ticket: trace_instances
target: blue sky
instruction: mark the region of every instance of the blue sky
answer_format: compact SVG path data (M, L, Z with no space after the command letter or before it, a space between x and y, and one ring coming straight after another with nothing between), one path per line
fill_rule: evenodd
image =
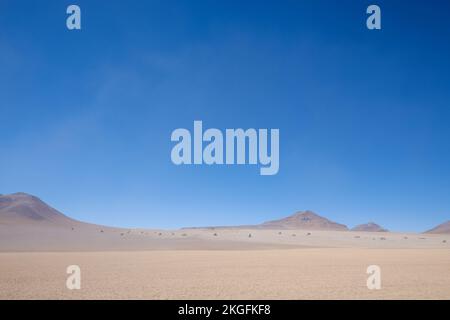
M38 196L61 211L77 219L109 225L133 227L174 227L256 223L308 209L351 227L360 223L375 221L392 230L422 231L450 219L450 28L448 1L182 1L22 1L0 0L0 193L27 192ZM202 120L205 128L280 128L280 172L274 176L261 176L256 166L174 166L170 160L171 132L178 127L192 129L194 120ZM378 4L382 11L382 31L369 31L365 26L367 5ZM82 11L82 31L68 31L65 25L68 4L78 4Z

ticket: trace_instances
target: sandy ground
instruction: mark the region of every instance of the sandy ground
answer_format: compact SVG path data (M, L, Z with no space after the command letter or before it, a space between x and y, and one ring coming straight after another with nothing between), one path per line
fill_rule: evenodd
M282 230L246 229L193 229L169 230L119 229L89 225L87 227L63 228L3 225L0 224L0 252L61 251L136 251L159 250L229 250L303 248L309 247L328 248L336 247L343 248L412 248L417 249L424 248L450 248L450 235L377 232L327 231Z
M450 299L450 235L332 231L237 229L128 230L94 226L59 228L28 226L0 225L0 299ZM81 266L82 278L82 289L70 291L66 287L66 268L70 265ZM382 290L369 290L366 285L367 275L366 270L369 265L381 266Z
M240 250L166 250L123 252L102 252L0 253L0 299L233 299L450 299L450 249L371 249L349 248L304 248L300 249ZM378 290L369 290L366 285L366 267L375 264L381 267L382 288ZM73 264L79 265L81 269L81 290L67 290L66 285L66 267Z

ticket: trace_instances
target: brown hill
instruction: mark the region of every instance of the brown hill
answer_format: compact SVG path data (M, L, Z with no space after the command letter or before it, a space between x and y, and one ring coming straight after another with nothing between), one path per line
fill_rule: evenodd
M319 230L337 230L344 231L348 230L347 226L334 222L322 217L311 211L304 211L302 212L298 212L292 215L282 219L265 222L259 226L264 228L285 229L296 229Z
M383 228L379 225L373 222L368 222L370 223L362 224L358 225L351 229L352 231L356 231L375 232L387 232L388 230Z
M81 223L66 216L48 205L38 198L34 196L24 193L15 193L13 194L0 196L0 224L17 225L17 224L24 225L39 225L66 226L79 225Z
M425 232L425 233L442 234L450 234L450 220L439 225L432 229Z

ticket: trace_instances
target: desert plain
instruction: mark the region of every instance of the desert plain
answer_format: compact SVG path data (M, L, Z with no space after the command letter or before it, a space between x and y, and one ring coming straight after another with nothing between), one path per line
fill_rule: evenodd
M0 299L236 299L450 299L450 235L439 233L413 233L357 231L348 230L312 213L301 213L288 218L289 223L299 220L306 228L287 228L279 222L255 226L190 228L174 230L112 228L79 222L53 212L35 199L20 195L0 201L0 261ZM78 265L81 271L81 289L69 290L66 285L67 269L69 265ZM380 266L381 289L371 290L367 286L367 268L372 265ZM321 226L328 230L312 230Z

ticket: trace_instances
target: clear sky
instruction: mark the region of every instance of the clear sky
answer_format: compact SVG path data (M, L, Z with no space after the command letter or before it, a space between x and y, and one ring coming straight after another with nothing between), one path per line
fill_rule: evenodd
M450 1L299 1L191 1L42 1L0 0L0 193L26 192L36 195L69 216L90 222L127 227L174 227L257 223L307 209L349 226L374 221L389 229L401 231L422 231L450 219ZM177 128L192 128L194 120L201 120L206 128L280 128L280 172L274 176L261 176L257 166L174 166L170 160L171 132ZM82 31L69 31L66 27L66 7L77 3L82 9ZM382 31L369 31L366 27L366 7L375 3L382 9Z

